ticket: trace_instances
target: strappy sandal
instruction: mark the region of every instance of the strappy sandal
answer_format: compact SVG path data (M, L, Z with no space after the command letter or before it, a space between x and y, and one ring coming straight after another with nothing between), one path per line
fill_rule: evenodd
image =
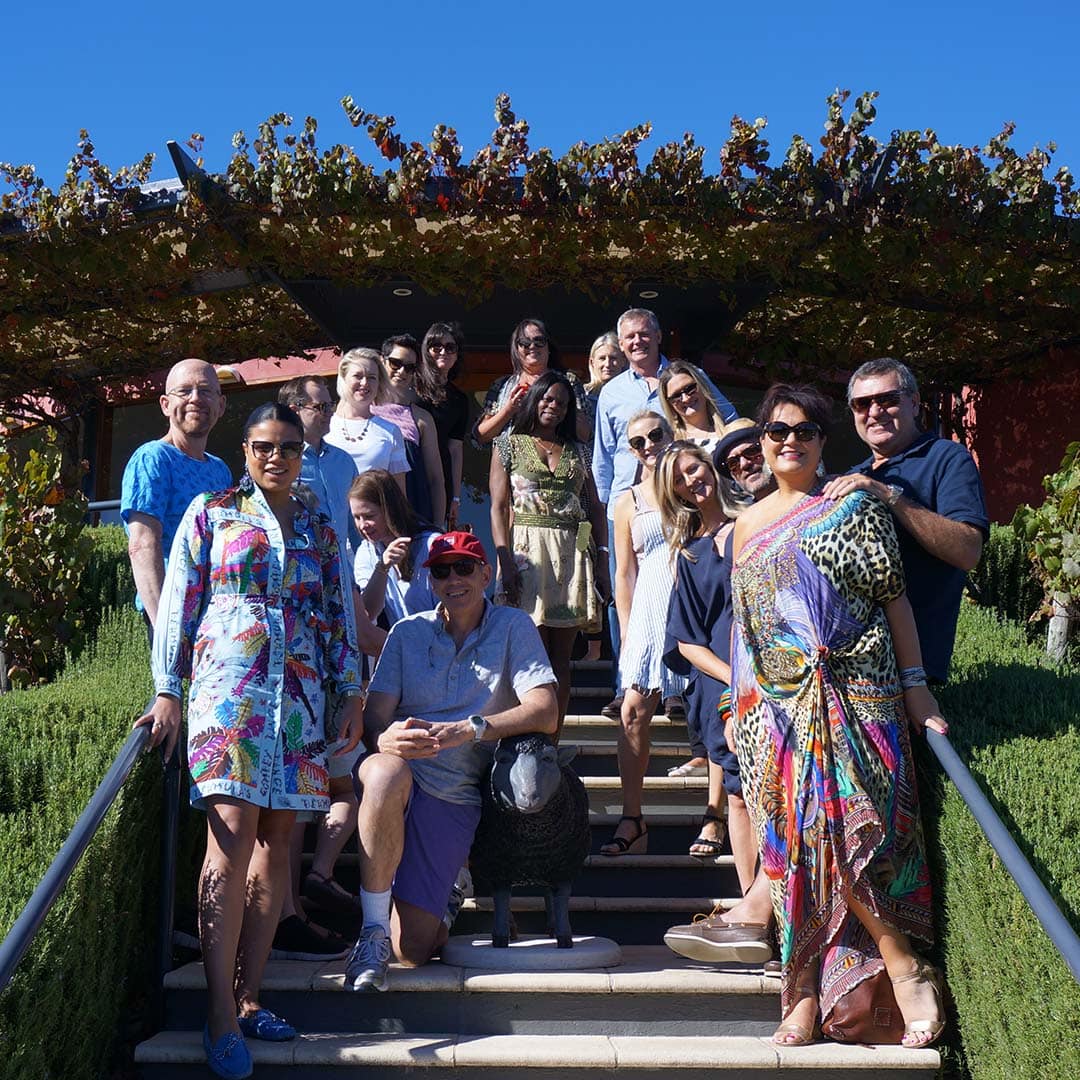
M919 1019L906 1023L901 1043L904 1047L919 1049L932 1046L941 1036L945 1027L945 1014L942 976L940 971L922 959L916 961L916 970L908 974L890 978L893 985L915 981L926 982L933 988L938 1009L941 1019L937 1020ZM929 1038L912 1042L908 1041L909 1036L917 1036L927 1033Z
M624 815L620 818L619 825L626 820L635 824L637 828L637 834L631 841L622 836L614 835L611 841L601 846L599 850L601 855L610 856L620 856L628 854L643 854L647 852L648 834L643 822L643 815L634 816Z
M727 833L725 820L712 813L703 814L701 825L702 831L709 822L718 825L719 837L716 839L711 839L705 836L703 832L690 844L688 855L696 858L717 860L721 856L724 849ZM708 850L694 851L695 847L703 848Z
M816 1017L812 1027L808 1028L804 1025L787 1019L779 1025L773 1034L772 1041L775 1045L786 1047L802 1046L811 1044L821 1038L820 1018ZM801 989L797 987L796 991L799 995L797 1003L807 996L811 996L817 1001L818 991L814 990ZM782 1038L787 1035L795 1035L794 1039Z

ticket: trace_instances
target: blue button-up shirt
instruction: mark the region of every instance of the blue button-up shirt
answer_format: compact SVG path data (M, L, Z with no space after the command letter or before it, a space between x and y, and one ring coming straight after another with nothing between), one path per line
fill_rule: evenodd
M626 434L630 416L641 410L650 409L662 415L658 385L650 388L647 378L629 368L606 383L600 391L596 414L592 468L599 500L609 506L608 517L612 516L614 503L619 494L631 487L636 479L638 460L629 447ZM737 410L706 375L705 380L724 421L728 422L737 416ZM657 375L669 364L668 359L661 354Z
M354 460L348 453L328 443L323 439L317 449L306 443L303 450L299 480L312 490L318 500L318 508L329 517L342 551L342 559L346 576L351 565L351 554L360 539L350 515L348 491L358 474Z

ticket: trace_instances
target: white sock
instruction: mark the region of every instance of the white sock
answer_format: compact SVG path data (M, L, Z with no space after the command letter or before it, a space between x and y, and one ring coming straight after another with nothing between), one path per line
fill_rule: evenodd
M390 933L390 918L391 890L377 892L367 891L361 887L360 893L363 915L363 923L364 927L381 926L388 937Z

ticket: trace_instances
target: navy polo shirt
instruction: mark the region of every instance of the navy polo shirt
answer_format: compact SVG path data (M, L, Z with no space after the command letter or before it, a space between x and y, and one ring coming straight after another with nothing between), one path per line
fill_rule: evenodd
M989 524L979 472L970 453L958 443L927 432L905 450L874 467L871 457L853 469L882 483L900 486L905 497L947 518L975 526L989 536ZM930 678L944 681L948 674L966 573L928 553L897 519L897 532L909 598L917 627L924 667Z

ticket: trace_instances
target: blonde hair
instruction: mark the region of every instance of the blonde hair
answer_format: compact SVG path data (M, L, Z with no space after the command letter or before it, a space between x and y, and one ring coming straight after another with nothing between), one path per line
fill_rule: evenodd
M671 425L676 437L683 437L686 431L686 420L671 406L667 393L667 385L677 375L686 375L693 380L704 405L705 411L713 430L722 435L725 431L725 425L717 404L704 374L700 368L686 360L678 359L671 361L660 374L658 384L660 402L664 413Z
M593 362L595 355L601 348L606 346L614 348L620 355L620 371L625 370L629 366L619 344L618 337L615 331L607 331L597 337L590 348L588 360L590 380L585 387L586 393L591 395L598 392L604 384L600 380L593 367Z
M347 390L343 379L351 367L359 367L363 364L370 364L374 370L376 381L376 390L372 404L382 404L386 400L387 380L380 353L374 349L359 347L351 349L344 354L339 362L336 389L339 401L346 396Z
M668 446L658 464L654 478L654 491L661 516L662 525L673 559L680 555L690 560L695 561L688 549L690 542L702 535L702 520L700 510L681 499L675 491L676 469L679 459L683 456L690 456L706 466L712 475L716 500L727 520L733 520L745 509L746 503L739 500L734 492L732 482L718 473L710 453L701 446L686 440L678 440Z

